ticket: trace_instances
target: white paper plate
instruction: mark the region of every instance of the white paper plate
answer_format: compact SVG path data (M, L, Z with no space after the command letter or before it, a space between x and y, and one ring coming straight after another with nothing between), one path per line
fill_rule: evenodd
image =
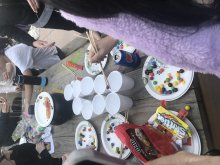
M119 51L117 50L122 50L130 53L134 53L135 50L137 50L133 47L125 43L123 43L125 42L120 40L118 44L111 50L110 54L113 56L116 54L114 53Z
M184 70L184 73L181 73L181 77L185 82L184 86L181 82L176 88L178 89L178 91L168 95L162 94L161 94L155 90L155 87L160 84L164 84L165 87L168 90L170 90L170 87L164 83L164 81L167 77L167 74L170 72L173 78L171 81L173 83L174 81L178 81L176 79L176 72L182 69L174 66L166 65L160 62L154 58L150 56L146 59L143 69L142 74L143 82L144 80L146 90L150 93L150 95L159 100L161 100L172 101L177 99L184 95L187 92L191 85L193 81L194 76L194 72L192 71L188 71ZM145 70L147 69L150 64L151 66L152 61L155 61L158 67L159 68L153 69L154 76L154 80L150 80L148 75L145 74ZM158 71L160 67L164 68L164 71L161 75L157 74L157 70ZM152 84L155 80L157 83L157 85Z
M88 53L91 48L91 46L89 45L85 53L84 64L85 67L88 74L89 73L90 75L94 75L92 76L99 74L101 71L101 67L99 63L90 63L88 60ZM101 60L101 62L103 69L106 65L108 57L108 53L102 62Z
M121 142L118 138L114 132L113 132L116 126L122 124L125 120L124 116L123 116L120 114L116 114L112 116L108 115L104 120L101 127L101 135L102 143L106 152L111 156L118 158L120 158L120 153L116 153L116 148L118 147L120 151L121 147ZM128 149L125 149L123 154L122 155L122 159L127 159L131 153L132 152ZM112 132L107 130L109 130L109 128L110 126L112 126ZM114 145L112 148L112 144ZM109 132L108 134L107 131Z
M35 116L36 120L40 126L45 127L47 127L51 122L53 118L54 112L54 104L52 99L49 93L45 92L41 92L38 96L35 102ZM46 99L49 99L50 107L50 116L47 117L47 109L45 103Z
M191 141L192 145L188 146L190 145L183 145L182 149L185 151L195 154L200 155L201 153L201 143L199 135L196 129L192 123L191 123L186 117L184 121L188 124L188 125L191 131L192 135ZM156 114L152 115L148 121L151 125L152 124ZM175 111L170 111L174 114L176 115L179 113Z
M79 123L76 129L75 136L75 142L76 148L77 150L85 148L93 148L95 145L95 150L97 150L98 146L98 141L96 132L93 126L87 121L83 121Z

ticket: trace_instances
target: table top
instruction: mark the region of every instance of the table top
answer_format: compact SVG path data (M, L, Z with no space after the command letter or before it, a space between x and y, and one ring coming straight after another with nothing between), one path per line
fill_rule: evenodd
M107 75L113 70L117 70L126 74L131 77L135 80L135 87L130 91L125 94L129 96L134 100L134 105L129 111L129 122L137 124L145 124L148 118L155 113L156 109L160 104L160 102L151 96L145 89L142 79L142 68L146 58L146 56L142 56L142 64L137 69L133 69L115 65L111 57L108 58L108 62L105 71ZM39 92L44 91L51 93L63 93L63 90L66 84L70 83L74 78L73 74L65 70L62 66L65 62L70 60L80 65L84 65L84 59L85 51L88 46L88 43L83 43L78 50L74 52L59 63L53 66L40 75L48 77L49 81L48 85L43 89L37 86L34 87L34 94L32 100L33 102ZM180 98L174 101L168 102L168 109L173 110L178 110L186 105L191 105L192 110L189 114L188 118L193 124L199 133L202 145L202 153L204 153L208 150L207 145L206 139L199 110L198 101L195 94L196 87L193 84L186 94ZM52 156L58 157L67 152L69 152L75 149L75 131L78 124L80 122L83 120L82 116L74 116L73 119L60 126L53 126L53 136L55 147L55 152ZM103 121L107 114L103 114L89 121L93 125L96 130L98 136L99 146L98 150L104 153L106 153L101 143L101 133L100 135L102 121ZM80 78L88 75L85 69L81 70L74 70Z

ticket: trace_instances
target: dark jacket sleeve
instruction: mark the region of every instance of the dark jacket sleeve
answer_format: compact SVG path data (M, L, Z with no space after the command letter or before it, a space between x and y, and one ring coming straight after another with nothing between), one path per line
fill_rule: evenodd
M47 150L45 148L40 154L41 160L40 161L41 163L39 164L44 165L62 165L62 159L60 158L55 158L51 157L51 156Z
M7 37L11 38L21 43L23 43L30 46L33 46L33 41L34 43L35 39L29 35L29 34L15 26L11 25L2 25L4 26L0 26L0 35L3 36L7 35Z
M0 146L4 144L6 137L7 139L6 133L7 135L7 127L8 129L7 125L9 121L9 113L2 113L1 111L0 122Z

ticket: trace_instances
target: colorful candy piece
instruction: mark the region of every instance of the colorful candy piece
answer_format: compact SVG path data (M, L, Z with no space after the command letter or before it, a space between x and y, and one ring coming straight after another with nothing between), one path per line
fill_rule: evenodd
M156 85L157 85L157 81L153 81L153 84Z
M152 65L155 65L156 63L156 61L152 61Z
M188 105L184 107L186 111L187 109L188 111L192 108Z
M82 141L78 141L78 143L81 147L82 145Z
M184 71L185 70L181 69L180 68L179 73L184 73Z
M166 82L170 82L171 79L170 78L166 78Z
M178 86L179 82L178 84L178 81L175 81L173 82L173 86L176 86L174 87Z
M165 86L162 84L160 84L160 88L163 88Z
M176 77L180 77L180 74L177 70Z
M171 87L174 85L172 83L168 83L168 86Z
M161 73L165 72L164 71L163 67L162 69L161 67L159 71L161 72L159 73Z
M114 147L115 144L113 143L111 143L111 147Z
M154 64L151 66L155 69L158 67L156 66L158 65Z
M149 73L150 78L151 77L155 76L154 75L153 71L152 73Z

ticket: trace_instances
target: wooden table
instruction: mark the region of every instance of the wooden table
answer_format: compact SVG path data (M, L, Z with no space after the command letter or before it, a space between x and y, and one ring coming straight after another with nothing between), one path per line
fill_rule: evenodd
M129 110L129 122L137 124L141 124L145 123L150 116L155 113L156 109L160 104L160 102L152 97L145 89L144 85L142 81L142 71L143 63L145 62L146 56L144 56L140 67L134 70L120 66L114 65L112 58L108 58L108 64L105 69L105 71L107 74L113 70L118 70L126 74L131 77L135 80L135 88L125 94L132 98L134 102L134 106ZM42 76L47 76L49 79L49 85L42 90L52 93L57 92L62 93L65 85L69 83L74 79L73 75L65 70L61 65L63 63L68 60L71 60L83 66L84 61L84 57L85 51L89 44L82 44L79 49L59 63L55 65L43 73ZM186 105L191 105L192 109L188 118L194 125L199 133L202 145L202 153L207 152L207 144L202 123L198 105L198 100L196 97L195 92L196 86L192 85L188 92L181 98L171 102L168 102L168 108L171 110L178 110ZM73 119L60 126L53 126L53 137L55 145L55 151L54 156L61 156L64 152L69 152L75 149L75 142L74 140L75 130L79 122L84 119L80 116L74 116ZM104 149L101 143L101 138L100 134L101 126L103 120L107 114L104 114L91 120L90 121L95 128L98 135L99 144L99 148L98 150L105 153ZM83 77L88 75L84 68L84 71L78 70L76 72L78 76ZM39 87L35 87L35 94L33 99L34 101L39 91Z

